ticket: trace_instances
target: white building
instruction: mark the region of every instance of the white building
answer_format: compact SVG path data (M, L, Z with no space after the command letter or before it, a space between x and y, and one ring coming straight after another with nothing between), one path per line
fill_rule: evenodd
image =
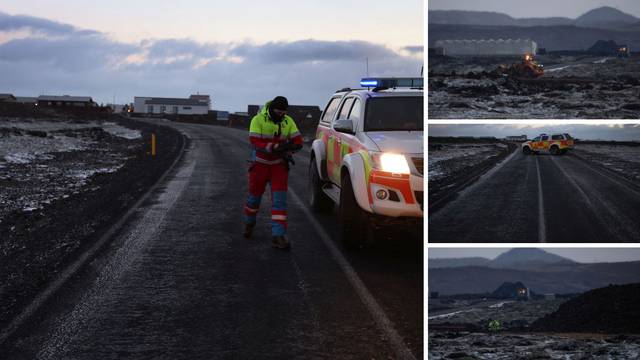
M505 40L501 39L496 40L492 39L486 40L439 40L435 42L435 47L443 49L444 55L451 56L472 56L511 55L519 55L529 54L536 55L538 48L537 43L529 39L509 39Z
M190 98L168 98L146 97L134 97L134 113L141 114L166 114L189 115L207 115L211 104L209 95L191 95Z

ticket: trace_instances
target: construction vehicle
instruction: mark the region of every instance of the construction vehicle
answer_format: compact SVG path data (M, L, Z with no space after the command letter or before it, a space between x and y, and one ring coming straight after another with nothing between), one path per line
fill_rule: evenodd
M516 63L509 65L501 65L498 70L500 73L510 77L520 78L533 79L540 77L544 74L544 66L536 62L533 55L528 53L524 55L522 62Z
M617 57L626 58L630 57L630 50L629 46L625 45L620 45L618 49Z

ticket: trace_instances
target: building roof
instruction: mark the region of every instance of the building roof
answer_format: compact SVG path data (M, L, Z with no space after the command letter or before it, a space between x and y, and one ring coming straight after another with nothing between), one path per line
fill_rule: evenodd
M0 98L2 99L11 98L15 99L15 96L12 94L4 93L0 93Z
M145 104L150 105L169 105L190 106L208 106L207 104L195 99L173 98L152 98L145 101Z
M16 101L22 103L33 103L37 102L38 99L35 97L16 97Z
M43 95L38 97L38 101L55 101L76 102L93 102L92 98L87 96L71 96L67 95L59 96Z

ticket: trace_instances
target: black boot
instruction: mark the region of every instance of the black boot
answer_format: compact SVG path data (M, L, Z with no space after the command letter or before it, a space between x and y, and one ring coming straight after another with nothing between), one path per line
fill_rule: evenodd
M286 236L273 236L272 239L272 247L279 249L285 250L289 250L291 246Z
M244 237L248 239L249 238L251 238L253 231L255 227L255 224L245 224L245 228L243 234Z

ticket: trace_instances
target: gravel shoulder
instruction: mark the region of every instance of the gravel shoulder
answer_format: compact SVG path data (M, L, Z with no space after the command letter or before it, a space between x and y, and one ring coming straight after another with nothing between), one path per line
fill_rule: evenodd
M442 142L430 137L428 148L428 176L429 198L429 207L432 211L442 206L456 194L509 155L516 149L514 144L498 142L494 143L458 143Z
M180 154L185 138L178 132L170 128L114 116L104 120L83 120L39 119L35 131L33 120L0 118L0 185L0 234L0 300L0 328L5 326L68 264L92 244L151 187ZM151 133L157 134L158 154L154 158L150 153Z

